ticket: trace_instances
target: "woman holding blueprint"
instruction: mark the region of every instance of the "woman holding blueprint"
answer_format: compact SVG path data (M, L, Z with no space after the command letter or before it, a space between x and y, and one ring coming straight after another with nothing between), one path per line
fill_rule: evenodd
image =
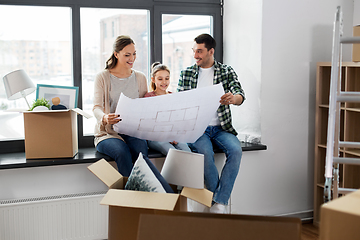
M126 177L130 175L133 165L137 158L140 152L147 158L148 152L148 148L146 140L141 139L118 133L113 130L113 125L121 121L121 116L114 113L121 93L130 98L139 98L144 96L147 91L147 81L145 75L141 72L132 69L136 56L135 42L128 36L120 35L115 41L113 48L113 52L111 56L106 62L106 66L104 70L97 74L94 85L94 102L93 113L97 120L95 127L94 134L95 138L94 143L98 151L111 157L116 161L119 172Z
M171 93L167 89L170 83L170 72L169 68L165 65L158 62L154 62L151 67L151 88L153 91L146 93L144 97L150 97L163 95ZM191 152L190 148L188 147L187 143L180 143L175 141L171 142L167 142L155 141L148 140L148 146L151 148L160 152L164 155L168 155L167 154L170 148Z

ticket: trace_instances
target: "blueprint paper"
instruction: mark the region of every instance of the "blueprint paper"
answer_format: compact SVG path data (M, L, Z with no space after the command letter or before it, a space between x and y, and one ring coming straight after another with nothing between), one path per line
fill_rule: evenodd
M170 142L174 141L192 143L196 141L204 132L206 128L215 114L220 104L219 101L224 92L223 88L221 84L180 92L152 97L131 99L121 93L115 113L120 115L121 121L114 125L114 130L120 133L135 137L142 139L158 141L166 141Z

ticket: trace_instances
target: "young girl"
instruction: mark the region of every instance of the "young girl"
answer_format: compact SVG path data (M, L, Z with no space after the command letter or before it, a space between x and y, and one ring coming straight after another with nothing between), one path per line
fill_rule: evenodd
M171 93L170 91L166 91L170 83L170 71L168 67L164 65L159 62L154 62L151 67L152 71L151 72L151 86L150 86L153 91L146 93L144 97L150 97L162 95ZM179 143L175 141L171 142L166 142L152 141L148 140L148 147L158 151L165 155L167 154L170 148L174 148L180 150L191 152L190 148L188 147L187 143Z

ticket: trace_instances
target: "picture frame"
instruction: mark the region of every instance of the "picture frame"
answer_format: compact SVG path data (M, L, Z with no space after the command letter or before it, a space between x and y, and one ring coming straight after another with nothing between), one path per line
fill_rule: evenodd
M52 104L52 98L57 97L61 98L60 99L60 104L64 106L68 109L72 109L77 108L78 95L79 87L71 86L48 85L45 84L37 84L36 95L36 99L38 99L43 98L49 101L50 106L54 105Z

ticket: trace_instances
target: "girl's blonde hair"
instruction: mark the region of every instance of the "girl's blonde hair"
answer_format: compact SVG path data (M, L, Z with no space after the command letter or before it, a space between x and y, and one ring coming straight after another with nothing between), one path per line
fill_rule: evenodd
M166 65L162 64L159 62L154 62L151 66L151 78L155 78L156 73L159 71L165 70L169 72L170 75L170 70ZM152 80L150 86L150 87L152 91L155 91L156 90L156 86L154 82Z
M106 61L106 65L105 69L111 69L115 67L118 61L114 54L114 52L119 52L125 47L130 44L135 44L133 40L128 36L124 35L121 35L117 37L113 45L113 51L111 57Z

